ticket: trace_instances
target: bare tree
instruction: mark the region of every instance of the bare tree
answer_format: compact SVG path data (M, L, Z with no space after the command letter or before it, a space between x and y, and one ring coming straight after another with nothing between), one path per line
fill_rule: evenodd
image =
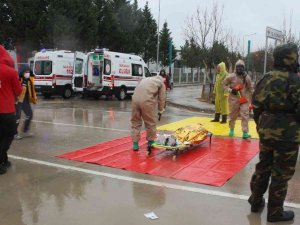
M186 28L184 29L184 33L187 40L192 40L192 38L199 47L200 45L202 49L206 49L208 42L207 44L208 35L210 34L212 25L212 18L206 7L203 11L198 8L196 12L196 15L192 15L186 19Z
M292 29L293 25L293 11L290 12L289 21L287 21L285 16L284 14L283 23L283 42L293 42L297 44L299 47L300 43L300 33L299 31L298 36L296 31ZM287 24L288 22L288 26Z

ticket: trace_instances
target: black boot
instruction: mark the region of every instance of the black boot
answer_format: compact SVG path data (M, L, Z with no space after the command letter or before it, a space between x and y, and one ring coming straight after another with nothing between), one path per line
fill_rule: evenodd
M213 121L212 119L211 122L219 122L220 118L220 113L215 113L215 117Z
M294 212L290 210L286 211L284 211L280 213L272 215L268 215L267 218L268 222L274 222L285 221L289 221L294 219Z
M250 202L251 208L251 212L258 212L262 211L263 207L264 209L265 203L265 199L263 197L257 200L253 200L252 196L250 196L248 200L249 204Z
M227 123L227 115L222 115L222 121L219 123L223 124Z

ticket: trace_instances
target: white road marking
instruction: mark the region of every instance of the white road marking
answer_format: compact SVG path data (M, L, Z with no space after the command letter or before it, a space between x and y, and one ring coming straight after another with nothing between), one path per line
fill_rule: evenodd
M68 170L80 172L93 175L101 176L114 179L137 183L150 185L169 188L172 189L191 192L204 194L221 197L232 198L242 200L247 200L249 196L229 193L219 191L211 190L204 189L195 187L191 187L163 182L154 181L136 178L120 175L102 172L71 166L63 165L44 161L21 157L13 155L9 155L9 157L17 160L21 160L26 161L32 163L58 168ZM300 209L300 204L285 202L285 206L293 208Z
M51 124L65 126L81 127L88 128L99 129L113 131L124 132L129 133L127 132L131 132L131 130L127 130L111 128L101 127L93 126L81 125L75 124L71 124L55 122L51 122L35 120L32 120L32 122L38 123Z

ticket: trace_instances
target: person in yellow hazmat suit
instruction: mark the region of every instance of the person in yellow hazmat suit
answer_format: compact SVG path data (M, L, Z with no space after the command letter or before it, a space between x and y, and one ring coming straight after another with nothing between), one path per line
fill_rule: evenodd
M215 118L210 122L220 122L220 117L222 114L222 118L221 123L227 123L228 107L228 90L224 89L223 82L225 78L227 75L226 66L224 62L221 62L217 67L217 74L213 92L215 96Z
M164 78L159 75L142 79L136 88L132 97L132 111L131 124L132 132L133 150L138 152L139 148L140 133L143 121L145 125L146 131L146 138L148 142L148 146L152 146L154 143L156 138L157 106L158 108L158 113L161 114L164 112L166 97L166 89L164 83Z

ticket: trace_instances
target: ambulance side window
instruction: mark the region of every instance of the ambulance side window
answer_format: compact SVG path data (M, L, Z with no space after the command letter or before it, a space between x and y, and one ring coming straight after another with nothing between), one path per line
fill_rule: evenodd
M81 74L82 73L83 65L83 59L76 58L75 67L75 74Z
M147 67L144 67L145 73L145 77L151 77L152 76Z
M143 76L143 69L141 65L137 64L132 64L132 75L135 76Z
M45 61L44 64L44 74L46 75L50 75L52 72L52 61Z
M35 61L34 66L34 73L37 75L50 75L52 72L52 61Z
M105 59L104 60L104 74L106 75L110 75L111 73L111 60Z

